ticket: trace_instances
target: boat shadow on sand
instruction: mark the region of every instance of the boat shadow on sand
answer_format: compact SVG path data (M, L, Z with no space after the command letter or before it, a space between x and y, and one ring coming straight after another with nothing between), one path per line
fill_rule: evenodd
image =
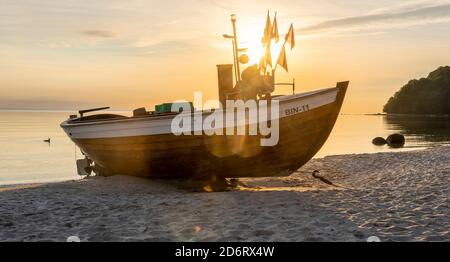
M156 184L168 190L180 191L196 193L209 193L220 192L243 191L291 191L302 192L324 190L344 190L349 188L344 185L331 181L337 178L325 172L325 174L316 173L300 169L289 176L253 178L221 178L213 177L210 179L163 179L141 178L118 175L109 177L93 176L84 178L84 180L95 180L102 183L109 181L113 182L118 180L125 181L129 181L129 183L144 184Z

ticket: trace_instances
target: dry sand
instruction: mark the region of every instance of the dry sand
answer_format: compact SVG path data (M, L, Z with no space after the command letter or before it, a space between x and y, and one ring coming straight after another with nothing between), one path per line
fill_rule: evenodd
M200 193L182 189L172 183L121 176L106 178L99 177L85 180L50 184L0 187L0 241L65 241L70 236L76 235L83 241L365 241L370 236L377 236L383 241L450 241L450 147L438 147L421 151L334 156L313 160L289 178L240 179L244 185L230 192ZM321 175L339 186L332 186L311 177L311 170L321 170Z

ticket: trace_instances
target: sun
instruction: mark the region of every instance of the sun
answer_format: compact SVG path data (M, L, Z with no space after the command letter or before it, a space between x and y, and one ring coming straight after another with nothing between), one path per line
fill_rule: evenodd
M264 49L261 42L262 36L262 32L260 32L253 27L243 28L239 31L239 48L245 48L248 50L244 53L249 56L249 65L259 64L260 59L264 54Z
M250 29L245 29L240 32L239 48L247 48L246 54L247 54L249 58L249 62L247 65L259 64L260 60L265 54L265 49L262 44L263 31L254 30L254 28L248 28ZM273 65L275 65L282 47L281 41L277 43L274 41L272 41L271 46L271 53L272 61Z
M263 57L265 51L261 43L259 43L259 45L256 43L255 43L251 46L249 46L247 51L246 52L249 58L249 65L258 64L259 64L261 57Z

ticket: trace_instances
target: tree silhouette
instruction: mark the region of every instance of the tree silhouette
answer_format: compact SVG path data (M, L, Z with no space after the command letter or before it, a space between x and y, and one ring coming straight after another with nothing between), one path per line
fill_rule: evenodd
M404 86L392 97L389 100L382 110L387 113L406 114L450 114L450 66L446 66L444 67L440 67L436 70L430 73L428 77L417 80L411 80Z

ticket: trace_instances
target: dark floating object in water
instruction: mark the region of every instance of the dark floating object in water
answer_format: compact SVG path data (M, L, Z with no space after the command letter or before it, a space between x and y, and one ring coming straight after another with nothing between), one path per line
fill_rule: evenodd
M43 142L50 143L51 143L51 139L49 138L45 140L43 140Z
M403 135L399 134L392 134L386 139L387 143L390 147L396 148L403 147L405 143L405 137Z
M377 146L382 146L386 144L387 144L387 143L386 139L385 139L381 137L377 137L372 140L372 144L376 145Z

